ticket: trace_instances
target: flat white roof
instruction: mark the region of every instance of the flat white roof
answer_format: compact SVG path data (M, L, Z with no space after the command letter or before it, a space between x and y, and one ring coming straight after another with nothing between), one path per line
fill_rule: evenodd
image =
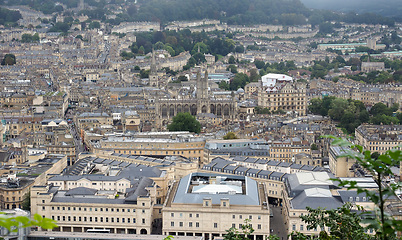
M194 186L193 189L192 193L204 193L215 194L224 193L226 194L230 192L234 192L237 194L242 194L242 188L238 186L232 185L212 184L207 184L209 185L204 185Z

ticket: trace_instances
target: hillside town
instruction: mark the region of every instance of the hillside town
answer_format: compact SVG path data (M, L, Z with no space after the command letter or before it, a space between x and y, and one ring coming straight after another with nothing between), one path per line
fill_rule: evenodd
M1 163L0 207L2 212L17 216L40 216L54 220L58 227L48 230L40 227L20 229L16 232L0 231L9 239L162 239L169 236L179 239L225 239L229 229L244 229L245 224L253 228L247 239L264 240L273 235L285 240L295 231L316 237L323 231L331 231L329 226L312 228L299 217L309 215L309 208L337 209L347 204L358 205L367 210L375 209L376 205L365 193L338 181L353 181L355 186L368 191L378 191L378 185L401 184L402 164L389 166L392 173L379 180L355 159L344 154L356 150L346 146L332 144L333 139L327 136L339 137L379 155L401 148L402 140L402 76L401 51L402 22L391 26L383 24L333 23L333 32L327 33L320 27L309 24L290 26L273 24L235 25L213 19L174 21L162 25L159 21L123 22L114 26L77 12L89 6L81 0L73 13L62 12L47 14L25 6L7 6L8 10L21 12L17 28L0 24L0 119L0 159ZM402 190L397 188L394 196L385 201L385 212L397 220L402 220ZM172 127L179 117L188 117L199 124L196 130ZM184 36L192 41L190 47L176 48L175 44L185 44ZM54 31L54 27L70 22L66 31ZM399 39L399 43L384 43L384 39ZM107 15L108 19L116 17L121 9ZM374 229L366 229L367 234L376 234Z

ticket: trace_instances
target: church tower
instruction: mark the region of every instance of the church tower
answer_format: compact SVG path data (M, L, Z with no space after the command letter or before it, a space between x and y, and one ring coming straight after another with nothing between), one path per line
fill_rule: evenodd
M152 58L150 67L149 78L149 86L156 87L158 87L158 80L157 67L156 63L154 50L152 50Z
M198 68L197 73L196 84L197 88L196 93L197 99L208 99L208 73L209 72L205 71L204 78L201 77L201 72L200 68Z

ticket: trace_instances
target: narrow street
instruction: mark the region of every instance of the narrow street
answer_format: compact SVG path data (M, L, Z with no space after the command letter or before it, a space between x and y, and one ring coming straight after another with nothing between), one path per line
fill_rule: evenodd
M273 215L270 219L270 230L271 234L277 235L280 239L280 240L284 240L287 239L287 232L285 224L285 219L284 219L282 214L281 213L281 207L270 205L270 206L271 211L272 209Z

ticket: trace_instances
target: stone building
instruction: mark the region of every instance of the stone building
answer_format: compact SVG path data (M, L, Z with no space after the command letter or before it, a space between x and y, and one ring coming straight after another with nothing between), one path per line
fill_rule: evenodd
M166 156L170 155L177 156L183 156L195 162L202 162L204 156L205 138L197 137L187 132L146 132L144 133L136 133L135 135L111 136L106 137L98 142L100 143L94 143L94 151L97 152L104 150L111 150L116 153L125 154L136 155L159 156Z
M368 73L368 72L375 71L384 71L385 69L385 67L384 62L362 62L361 69L361 71Z
M163 208L163 234L167 235L190 236L204 236L205 239L210 239L214 237L221 237L227 233L226 230L232 227L241 229L242 225L245 223L245 219L249 219L255 231L249 239L265 239L269 234L270 225L268 201L265 184L261 184L250 178L245 176L223 175L211 173L193 173L186 176L172 186Z
M161 98L156 101L156 108L157 124L164 126L179 112L188 112L192 115L195 116L202 113L212 113L213 115L228 121L234 120L237 112L236 107L236 103L233 96L230 98L224 98L210 97L208 86L208 74L206 70L203 79L201 76L200 68L197 73L195 96L187 98L178 95L177 98Z
M151 234L153 224L155 219L161 219L161 204L162 190L153 179L162 177L165 173L157 168L114 161L114 165L109 164L113 161L97 158L92 162L84 163L84 168L90 172L95 168L98 174L70 175L79 171L80 167L74 168L65 175L52 176L45 184L32 186L31 195L31 212L57 221L58 227L51 231L72 232L90 232L99 229L105 230L109 233L122 234Z
M267 108L271 111L275 111L282 110L285 112L291 112L296 113L299 115L306 115L307 109L306 84L302 83L295 83L291 77L285 75L279 74L266 74L260 81L260 85L258 89L258 106L265 108Z
M381 154L388 150L396 148L401 145L402 141L401 137L402 129L401 125L372 125L364 124L355 129L355 134L356 138L355 139L356 144L363 146L363 148L372 152L377 152Z

